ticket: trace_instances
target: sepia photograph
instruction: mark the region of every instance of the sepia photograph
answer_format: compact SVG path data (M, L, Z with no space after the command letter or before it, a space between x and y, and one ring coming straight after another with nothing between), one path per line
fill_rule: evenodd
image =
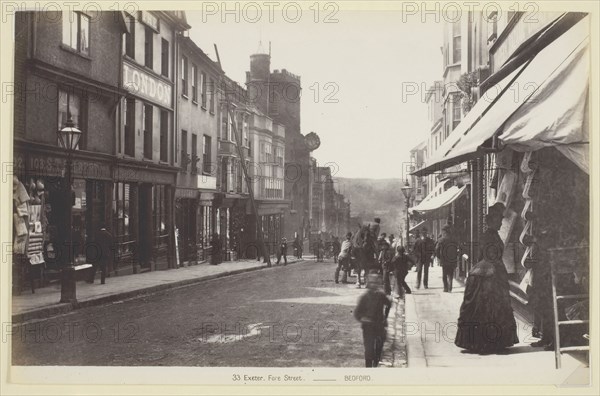
M12 2L2 2L2 222L2 382L8 394L111 394L134 391L92 385L147 385L146 394L193 394L175 385L229 386L192 393L281 392L371 394L377 385L390 394L419 392L398 386L479 385L489 394L516 394L505 385L545 386L551 390L525 390L529 394L594 394L598 387L592 376L597 334L597 280L591 265L597 233L598 141L598 108L598 4L591 2L521 1L384 1ZM423 394L449 394L442 388L422 390ZM69 385L62 392L45 386Z

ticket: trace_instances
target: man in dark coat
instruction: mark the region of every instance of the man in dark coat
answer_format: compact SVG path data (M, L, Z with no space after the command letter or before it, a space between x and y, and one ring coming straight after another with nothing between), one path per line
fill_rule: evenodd
M442 267L444 292L452 292L453 276L457 266L458 254L458 244L452 235L451 229L451 225L447 225L442 228L442 236L438 241L435 247L435 255L439 260Z
M426 290L428 287L428 274L429 268L435 249L435 245L432 239L428 237L426 228L421 229L421 238L416 241L414 247L413 252L417 259L417 282L415 286L419 290L421 283L421 279L423 279L423 285Z
M315 246L315 250L317 261L318 262L323 262L324 246L324 244L320 236L319 237Z
M212 239L211 238L212 251L211 260L210 264L215 265L217 265L221 263L222 247L221 239L218 233L214 233Z
M302 244L299 236L296 236L295 240L294 241L294 247L297 260L302 258Z
M338 236L334 237L332 244L333 251L334 263L337 263L338 261L338 255L340 254L341 248L341 246Z
M377 260L379 264L380 271L382 271L383 277L384 291L386 295L390 295L391 293L390 270L391 271L389 264L394 254L389 243L387 242L385 232L379 236L378 245Z
M96 244L99 251L96 260L94 260L92 271L88 280L86 281L89 283L94 283L95 275L99 267L101 273L101 284L105 284L107 268L112 266L112 261L114 253L114 242L112 234L107 230L105 225L101 224L96 236Z
M283 237L279 246L278 252L278 256L276 264L280 263L282 256L284 260L284 265L287 265L287 238Z

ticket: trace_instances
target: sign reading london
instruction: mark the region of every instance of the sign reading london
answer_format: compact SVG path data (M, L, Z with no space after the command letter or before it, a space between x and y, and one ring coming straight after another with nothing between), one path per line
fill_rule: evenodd
M134 95L144 98L164 107L172 108L172 86L169 84L143 70L131 64L124 63L123 64L123 87Z

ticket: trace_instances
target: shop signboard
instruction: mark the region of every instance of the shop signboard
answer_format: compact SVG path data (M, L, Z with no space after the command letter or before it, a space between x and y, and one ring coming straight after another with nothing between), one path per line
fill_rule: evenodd
M150 101L160 106L172 109L172 84L132 63L123 62L123 87L131 93L142 98Z
M176 178L176 173L165 171L159 171L132 166L127 166L123 164L117 164L114 169L114 180L122 182L137 182L157 184L175 184Z
M63 177L67 159L47 153L30 152L26 153L15 152L14 159L14 168L16 172L22 173L26 172L35 176ZM100 179L109 180L111 176L110 164L75 158L73 161L73 176L78 178L89 179Z

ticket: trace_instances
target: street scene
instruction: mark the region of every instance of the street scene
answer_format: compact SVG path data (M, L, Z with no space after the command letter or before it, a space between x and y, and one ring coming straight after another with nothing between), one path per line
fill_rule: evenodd
M485 3L475 6L397 2L385 11L332 2L265 4L202 2L190 8L159 11L137 4L116 2L113 8L4 9L14 35L10 103L12 208L7 273L3 278L9 315L1 330L10 365L18 369L91 367L274 368L297 369L282 376L254 377L233 370L228 383L287 382L333 385L338 381L369 381L397 370L386 384L419 383L410 370L507 370L501 383L590 386L594 313L590 306L590 231L593 224L590 141L592 89L592 44L597 35L590 11L582 6L555 11L541 3ZM343 374L316 378L316 368L353 369Z

